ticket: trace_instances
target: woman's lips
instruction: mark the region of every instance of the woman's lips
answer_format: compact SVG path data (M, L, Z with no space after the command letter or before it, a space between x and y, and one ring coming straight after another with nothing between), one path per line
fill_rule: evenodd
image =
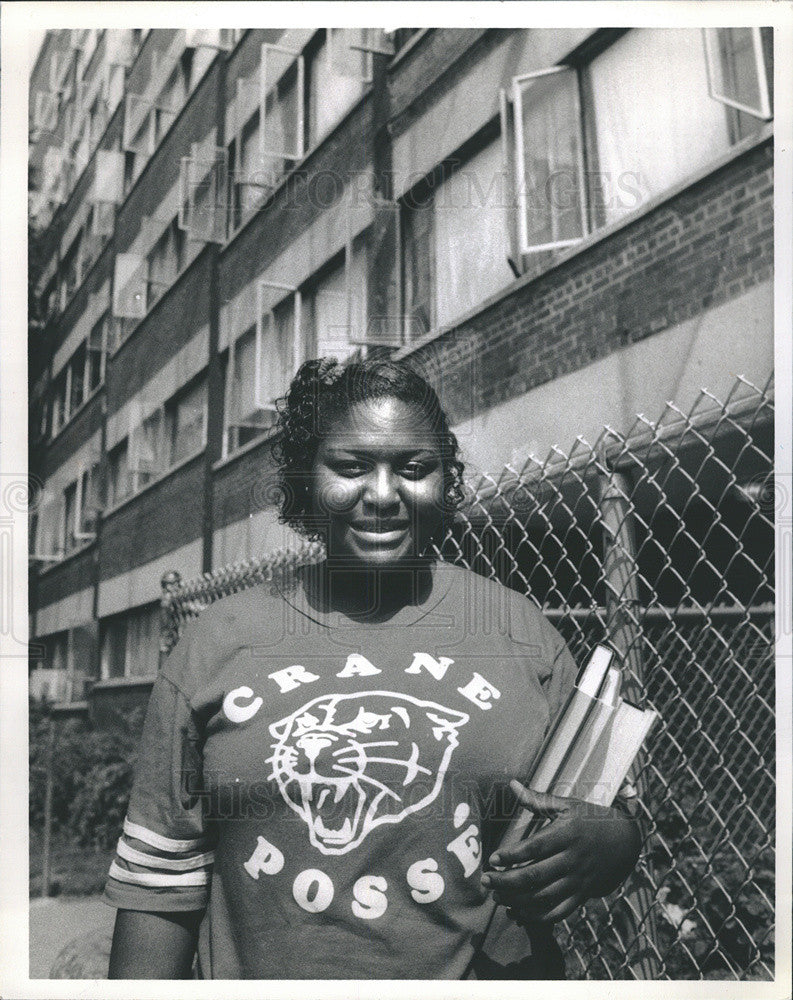
M395 544L403 539L408 529L408 524L391 527L385 530L368 526L361 526L354 524L350 527L358 537L366 542L382 545Z

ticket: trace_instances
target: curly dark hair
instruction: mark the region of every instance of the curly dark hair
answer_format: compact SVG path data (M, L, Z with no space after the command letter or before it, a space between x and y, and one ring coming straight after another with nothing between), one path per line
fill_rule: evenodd
M365 359L342 363L333 358L319 358L304 362L295 375L285 396L277 400L278 430L271 447L279 472L279 520L309 539L322 539L322 532L310 522L310 477L317 451L329 422L348 411L355 404L370 399L394 398L417 406L437 435L443 470L443 520L445 525L462 504L464 466L459 456L459 446L436 392L420 374L406 363L383 359Z

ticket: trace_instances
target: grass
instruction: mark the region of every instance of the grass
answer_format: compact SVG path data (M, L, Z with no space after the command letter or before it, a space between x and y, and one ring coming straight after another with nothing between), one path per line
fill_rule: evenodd
M95 894L103 890L109 867L114 855L114 849L94 850L76 845L73 840L56 829L53 833L51 844L50 881L50 896L60 895L81 896ZM29 894L31 898L42 896L42 838L41 831L30 827Z

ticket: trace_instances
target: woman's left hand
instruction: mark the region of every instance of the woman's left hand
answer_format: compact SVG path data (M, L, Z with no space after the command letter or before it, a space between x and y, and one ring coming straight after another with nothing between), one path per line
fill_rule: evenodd
M513 780L510 785L521 804L536 814L550 818L551 822L512 848L501 848L491 856L490 863L508 869L500 872L489 871L481 877L483 886L494 891L496 901L510 908L518 922L553 923L566 918L589 898L607 895L623 881L636 865L641 845L641 837L636 823L616 809L592 805L577 799L562 798L536 792Z

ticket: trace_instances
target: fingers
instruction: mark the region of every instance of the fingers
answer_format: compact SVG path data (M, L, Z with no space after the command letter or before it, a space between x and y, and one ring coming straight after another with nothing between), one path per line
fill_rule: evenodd
M500 848L489 857L488 861L491 866L505 867L513 865L540 861L562 852L568 845L569 833L564 825L557 820L512 847L505 846Z
M552 818L569 806L565 799L545 793L538 792L514 779L510 781L510 787L521 805L538 815L547 818Z
M502 872L489 872L482 876L482 886L497 893L537 893L561 878L569 875L570 865L569 858L564 854L555 854L551 857L522 867L513 868Z

